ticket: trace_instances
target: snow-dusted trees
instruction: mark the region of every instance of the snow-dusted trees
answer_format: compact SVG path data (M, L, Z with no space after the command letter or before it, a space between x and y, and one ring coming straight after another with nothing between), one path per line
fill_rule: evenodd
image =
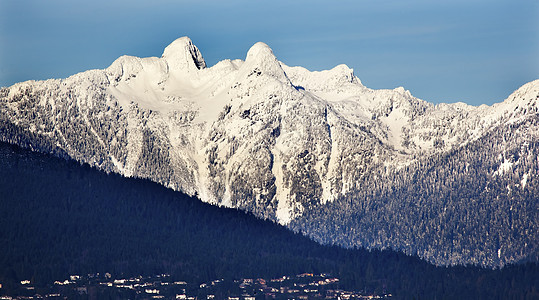
M532 139L537 130L538 120L533 118L520 123L512 124L502 128L495 128L483 138L450 153L426 158L405 168L385 174L375 171L359 183L363 188L347 195L330 204L305 212L304 218L294 221L291 227L307 234L322 242L373 248L391 248L417 255L435 263L447 265L471 263L491 267L501 266L536 256L539 246L539 176L539 141ZM505 137L511 137L511 144L499 143Z

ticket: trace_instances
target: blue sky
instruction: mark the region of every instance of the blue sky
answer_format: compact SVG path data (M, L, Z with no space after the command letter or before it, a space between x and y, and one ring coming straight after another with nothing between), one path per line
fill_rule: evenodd
M415 96L434 103L462 101L473 105L498 103L524 83L539 78L539 0L484 1L472 0L432 1L416 0L282 1L278 0L268 1L249 0L211 1L155 0L151 1L105 0L82 1L68 0L0 0L0 86L7 86L16 82L33 79L62 78L88 69L105 68L118 57L125 54L143 57L161 55L164 47L178 37L189 36L199 48L210 66L225 58L244 58L248 49L257 41L263 41L272 47L278 59L289 65L300 65L312 70L328 69L342 63L352 68L365 85L371 88L392 88L403 86Z

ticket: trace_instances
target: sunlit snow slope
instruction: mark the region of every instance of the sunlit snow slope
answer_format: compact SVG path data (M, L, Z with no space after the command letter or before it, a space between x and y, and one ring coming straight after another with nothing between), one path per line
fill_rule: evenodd
M294 228L316 237L318 233L310 231L326 221L298 226L306 212L314 212L333 203L339 211L338 199L361 198L397 186L394 173L412 168L416 173L427 160L435 160L466 147L503 128L538 118L539 81L530 82L515 92L504 102L490 106L473 107L462 103L434 105L414 97L402 87L391 90L373 90L365 87L348 66L340 65L330 70L315 72L299 67L289 67L278 61L269 47L261 41L249 49L245 60L224 60L208 68L201 53L188 37L182 37L166 47L161 58L119 57L108 69L87 71L64 79L22 82L0 90L0 132L2 140L43 151L65 155L107 171L154 180L174 189L197 195L202 201L242 209L286 225L296 222ZM388 243L393 237L370 242L359 237L345 239L338 236L329 240L318 237L319 241L339 243L346 246L391 247L418 254L437 263L473 263L497 265L520 260L537 249L537 233L529 235L521 256L492 259L498 251L497 247L486 259L477 259L473 254L455 259L439 254L423 253L409 242ZM498 142L507 146L492 154L501 165L487 172L493 178L508 176L520 160L505 153L514 143L509 134ZM537 179L537 160L530 159L532 166L520 180L522 189L532 189ZM538 140L537 126L535 122L518 143L535 144ZM538 229L536 219L521 231ZM527 155L537 156L533 149Z

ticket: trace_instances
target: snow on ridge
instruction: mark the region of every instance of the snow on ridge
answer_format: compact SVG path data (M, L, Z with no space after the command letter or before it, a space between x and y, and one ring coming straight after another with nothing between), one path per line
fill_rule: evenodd
M23 82L0 90L0 116L7 126L13 126L18 130L5 132L3 138L13 141L43 137L45 152L48 141L75 159L108 171L151 180L198 197L203 201L217 205L241 209L288 226L297 226L303 214L315 212L324 205L353 193L384 188L394 171L407 166L421 171L422 159L434 160L480 138L496 138L507 129L532 142L537 138L536 123L513 127L507 126L519 121L534 121L538 114L539 80L526 84L501 103L476 107L461 103L435 105L414 97L405 88L375 90L365 87L349 67L341 64L329 70L312 72L302 67L290 67L278 61L270 47L263 43L254 44L246 54L245 60L224 60L207 68L201 53L188 37L183 37L166 46L162 57L141 58L123 55L105 69L82 72L65 79ZM524 156L512 155L512 136L507 140L499 138L493 152L505 150L487 171L498 179L518 178L521 189L531 188L534 169L521 169ZM389 246L378 242L369 246Z
M291 80L294 85L301 89L309 90L314 92L319 91L330 91L335 90L335 88L344 86L348 88L364 88L360 80L354 74L354 70L343 64L341 64L329 70L317 71L309 71L308 69L298 66L290 67L281 62L281 66Z
M275 57L273 53L273 51L268 45L263 42L256 42L248 51L246 57L246 61L249 61L255 59L260 59L268 57L273 58Z
M92 70L74 75L64 80L30 82L26 85L66 89L62 84L79 91L80 96L91 100L93 89L102 88L122 109L126 115L128 148L127 161L108 153L113 165L123 174L134 174L137 161L142 152L143 129L148 129L163 142L174 164L181 164L181 176L190 177L195 186L187 187L192 191L197 191L202 200L227 206L234 206L234 192L231 187L242 166L249 151L270 152L273 161L269 171L275 179L276 190L273 203L277 221L286 224L296 217L303 207L297 205L291 178L284 178L283 168L291 168L291 164L303 158L316 170L320 186L320 203L331 202L335 195L347 191L346 180L352 182L350 175L341 181L341 160L358 158L357 151L371 151L377 155L387 150L387 157L374 157L372 161L383 161L387 165L399 166L411 162L414 154L428 155L445 151L480 136L510 112L514 118L520 116L516 108L522 109L523 103L533 103L539 84L538 80L525 85L504 102L497 105L476 107L461 103L434 105L414 97L402 87L393 89L375 90L365 87L354 74L354 70L343 64L324 71L310 71L301 67L290 67L278 61L268 44L258 42L248 50L245 60L224 60L208 68L201 53L187 36L174 41L164 49L162 57L141 58L123 55L104 70ZM314 149L318 143L327 143L328 154ZM90 127L102 147L106 149L108 141L100 140L99 132ZM253 150L257 145L253 141L269 141L262 148ZM511 164L503 163L498 173L502 175ZM285 122L294 123L290 132L286 132ZM380 145L384 150L370 148L364 145ZM326 134L329 138L320 140Z

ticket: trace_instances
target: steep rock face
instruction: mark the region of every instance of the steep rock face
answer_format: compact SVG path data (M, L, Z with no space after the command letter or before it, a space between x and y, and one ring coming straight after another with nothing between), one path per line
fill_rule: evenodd
M176 71L193 71L203 69L207 66L198 48L194 45L190 39L186 37L183 37L176 40L168 46L164 50L162 57L166 62L170 69Z
M503 102L492 106L473 107L462 103L434 105L416 98L402 88L391 90L373 90L363 86L351 69L342 64L328 71L312 72L300 67L290 67L280 63L266 44L258 43L249 49L245 60L224 60L208 68L201 53L189 38L183 37L166 47L161 58L120 57L106 70L93 70L74 75L66 79L24 82L0 90L0 135L3 140L38 150L68 156L110 172L151 179L175 189L199 196L203 201L242 209L302 231L322 242L348 246L391 247L443 264L474 263L495 266L524 259L537 250L538 231L537 202L537 165L533 148L523 164L507 153L525 145L536 145L537 133L539 81L529 82ZM485 203L488 216L499 214L504 206L493 206L492 197L503 194L515 203L532 203L527 208L502 220L472 216L454 221L452 230L435 230L438 219L458 197L449 196L465 193L469 190L454 183L468 180L472 173L462 171L458 164L479 171L485 183L478 188L487 189L494 182L518 173L521 190L527 191L526 195L504 194L508 190L499 183L494 192L480 195L471 200ZM460 225L470 223L470 218L493 225L480 230L486 235L497 223L503 231L487 249L479 250L479 242L466 241L464 246L455 247L456 236L466 236L472 228ZM517 237L510 251L497 253L509 227ZM528 124L525 132L514 138L511 129L518 124ZM410 198L414 190L431 197L423 201ZM495 159L484 165L485 156L503 157L501 164ZM485 139L497 147L478 147ZM443 244L432 245L432 241L440 238L443 233ZM402 222L401 214L415 216ZM515 227L516 220L531 220ZM457 210L452 213L462 216L465 212ZM454 159L451 165L446 165L447 159Z

